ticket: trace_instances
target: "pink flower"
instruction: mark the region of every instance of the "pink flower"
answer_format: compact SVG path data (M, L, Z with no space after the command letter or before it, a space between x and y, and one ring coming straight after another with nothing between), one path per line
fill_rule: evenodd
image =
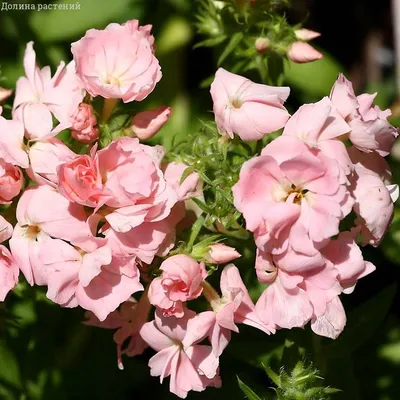
M37 186L26 189L19 201L17 207L17 222L10 243L11 251L26 279L31 284L46 285L48 277L48 271L39 258L40 247L51 249L55 238L71 241L85 240L91 233L86 223L86 215L83 206L70 202L49 186Z
M393 219L394 207L393 203L397 200L399 193L398 185L392 185L391 174L389 166L385 160L377 152L367 153L363 153L353 147L349 149L349 153L355 165L355 173L352 177L352 194L355 199L354 210L359 217L357 221L362 230L363 238L363 244L370 244L374 246L378 246L390 225Z
M83 322L87 325L97 326L108 329L118 329L114 334L113 338L117 345L117 355L119 368L123 370L122 355L126 354L130 357L142 354L144 350L148 347L146 342L141 338L139 331L146 322L151 308L146 291L141 297L139 302L132 297L125 302L121 304L120 309L110 313L104 321L100 321L93 313L88 312L88 321ZM128 340L128 346L125 345Z
M236 249L232 247L225 245L221 243L210 245L208 254L206 256L206 261L211 263L218 264L224 264L234 260L242 256L238 253Z
M249 141L254 141L259 140L267 134L275 131L283 127L290 116L283 105L289 95L290 91L288 87L274 87L255 83L241 76L229 72L221 68L219 68L216 74L210 90L213 101L213 107L217 126L221 134L232 138L235 132L242 140Z
M8 89L7 89L0 87L0 102L2 102L4 101L12 95L13 91L14 90Z
M103 30L89 29L83 38L72 44L71 49L76 65L76 71L86 90L93 96L101 96L105 98L122 98L123 102L140 101L147 97L153 90L156 84L161 78L161 70L157 59L153 53L153 40L148 28L140 29L133 29L133 24L121 25L112 22Z
M144 111L137 114L133 117L132 124L131 128L133 132L139 139L143 140L147 140L153 137L163 126L169 119L171 112L171 107L162 106L156 109Z
M339 223L351 210L352 201L346 186L340 183L340 170L337 162L327 157L319 149L310 149L305 143L293 138L288 139L284 135L265 147L261 155L243 163L238 183L232 188L235 207L244 214L247 229L255 233L257 246L264 251L281 254L290 249L304 256L315 257L318 263L318 250L325 244L325 240L339 233Z
M335 240L331 240L328 244L322 251L322 253L326 260L332 263L338 272L337 278L343 289L343 293L348 294L353 292L356 284L359 279L369 274L375 270L375 266L371 263L363 259L362 253L355 241L353 233L348 232L341 232Z
M76 249L62 240L53 240L52 245L46 248L42 247L38 257L48 271L48 288L47 297L64 307L74 307L79 306L94 313L101 322L123 302L129 299L132 294L143 289L139 281L139 273L136 263L135 257L114 257L106 239L94 238L90 244Z
M45 141L39 141L30 146L29 153L30 166L27 172L30 178L41 185L45 184L56 187L59 179L57 172L57 169L59 165L73 159L77 156L73 151L60 140L55 138L52 138Z
M340 74L332 89L330 96L334 105L342 116L347 120L351 128L349 135L351 142L360 150L366 152L370 152L375 149L380 155L385 156L389 154L393 145L395 139L398 135L397 129L392 126L387 120L387 117L391 115L391 111L389 109L382 111L378 106L373 104L376 94L362 94L356 98L351 82L347 80L343 74Z
M127 232L118 232L106 226L103 232L110 242L115 252L121 255L134 255L144 262L150 264L156 255L165 256L174 245L175 239L175 228L177 224L184 216L182 212L181 203L177 203L171 210L171 213L163 220L155 222L145 222L132 229Z
M185 172L189 167L182 163L174 162L170 162L165 166L164 171L164 177L167 182L176 192L178 197L178 201L184 201L202 194L202 189L203 183L196 172L191 172L182 182L182 177Z
M0 156L5 162L25 168L29 167L29 161L28 156L24 142L24 126L20 121L8 120L0 116ZM3 109L0 106L0 115Z
M24 60L24 65L26 77L21 77L17 82L16 93L13 108L13 117L23 122L26 131L25 134L30 139L35 139L54 136L62 130L70 127L72 122L71 117L77 107L84 97L84 93L80 87L79 82L74 73L74 64L70 63L65 67L65 63L61 62L55 74L52 78L50 68L45 66L41 71L36 64L36 55L33 49L33 42L29 42L26 48ZM53 130L53 115L60 122Z
M220 386L218 375L218 359L212 351L211 345L197 345L208 335L201 330L203 315L195 316L195 313L189 310L185 310L183 317L178 319L173 317L165 318L157 311L155 315L155 320L144 325L140 332L142 338L158 353L148 361L152 376L160 376L160 383L166 377L170 376L170 391L181 398L186 398L189 391L193 390L199 392L204 390L208 386Z
M256 314L254 305L242 280L238 269L232 264L226 266L222 272L221 277L220 284L222 296L220 297L208 283L203 284L204 294L210 304L213 311L207 311L202 313L202 329L208 332L210 342L216 356L220 356L230 341L232 331L237 333L240 331L235 323L240 323L252 326L263 331L268 334L275 332L274 325L267 325L262 322Z
M114 195L105 203L114 210L105 217L112 229L118 232L126 233L146 222L157 222L166 218L170 213L173 206L177 200L176 193L167 183L160 168L160 148L146 146L139 143L138 139L124 137L112 143L106 148L97 153L100 172L104 179L104 187Z
M258 251L256 263L256 267L259 279L263 282L269 284L268 288L264 291L257 302L256 307L257 314L262 321L268 324L275 324L277 328L285 328L290 329L294 327L302 327L315 316L318 317L324 314L328 303L341 292L341 288L337 278L338 273L334 266L330 264L300 273L288 273L279 268L279 265L274 256Z
M147 39L152 49L152 50L154 54L154 45L155 41L154 37L151 33L152 25L148 24L149 25L139 26L139 21L137 20L130 20L122 25L126 27L134 33L135 32L139 32L143 37Z
M323 55L308 43L300 41L295 41L290 47L287 53L287 55L291 61L298 63L306 63L315 61L323 58Z
M87 144L94 142L99 139L99 131L97 126L97 120L91 105L86 103L81 103L72 116L71 134L73 138L80 142Z
M4 301L9 291L15 287L18 282L19 268L17 264L8 249L4 246L0 244L0 301Z
M80 155L71 160L59 165L57 169L58 175L58 189L60 193L70 201L86 206L95 208L99 207L105 203L107 199L111 197L111 193L109 193L104 189L98 165L98 159L93 159L94 152L90 155Z
M22 188L24 181L23 173L20 169L11 164L5 162L0 157L0 204L10 204L13 198L17 196L20 192Z
M0 243L2 243L7 240L12 236L13 228L11 224L0 215Z
M333 106L332 102L326 97L314 104L306 104L300 107L296 113L291 117L287 123L283 132L283 136L291 136L303 141L312 149L317 148L321 150L325 156L335 159L339 164L341 168L341 183L347 182L346 176L349 175L352 169L352 164L341 138L349 132L351 128ZM278 151L285 158L286 147L291 147L296 145L288 141L284 146L283 141L278 144L270 143L271 151Z
M192 300L200 296L203 290L201 284L203 280L208 276L203 263L199 263L190 257L182 254L178 254L168 258L161 264L162 275L151 282L149 290L149 299L151 304L160 308L165 316L173 315L180 319L184 314L183 303L187 301Z

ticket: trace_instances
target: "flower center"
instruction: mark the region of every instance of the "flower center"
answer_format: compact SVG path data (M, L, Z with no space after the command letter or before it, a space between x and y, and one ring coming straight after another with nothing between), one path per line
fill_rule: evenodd
M241 99L237 98L233 98L232 100L231 98L230 104L232 108L239 109L242 105L243 103Z
M36 225L30 225L25 228L25 234L24 236L32 240L35 240L41 231L40 227Z
M283 201L289 202L300 205L303 199L308 191L307 189L299 189L293 184L292 183L291 188L287 193L287 197Z

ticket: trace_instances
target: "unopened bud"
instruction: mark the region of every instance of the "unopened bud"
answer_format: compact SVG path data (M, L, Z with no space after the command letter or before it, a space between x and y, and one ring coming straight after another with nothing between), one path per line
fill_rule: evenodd
M162 127L168 120L170 116L171 112L171 107L162 106L156 109L144 111L137 114L133 117L132 124L131 128L133 132L138 138L142 140L146 140L152 138Z
M270 40L267 38L259 37L261 38L256 39L255 43L255 47L258 53L264 53L268 51L270 47Z
M211 263L218 264L225 264L242 256L237 252L235 248L218 243L209 246L209 251L205 258L206 261Z
M298 41L293 43L289 49L287 54L289 58L293 61L297 63L306 63L318 60L323 58L323 55L310 45L307 43Z

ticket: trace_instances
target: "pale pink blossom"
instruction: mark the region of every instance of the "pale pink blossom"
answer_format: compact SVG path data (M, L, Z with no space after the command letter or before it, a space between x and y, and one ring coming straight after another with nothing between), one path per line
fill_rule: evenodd
M170 214L163 220L155 222L145 222L126 232L118 232L106 225L103 232L110 242L115 252L122 255L134 255L144 262L150 264L156 255L162 256L166 256L169 250L173 248L175 243L175 229L177 224L184 216L184 207L180 207L184 203L177 203L171 210Z
M26 77L19 78L17 82L16 93L13 108L13 117L23 122L25 129L25 135L30 139L47 138L55 135L62 130L70 127L72 122L71 116L74 112L84 97L84 93L74 72L74 62L70 62L66 67L64 62L60 63L55 74L52 78L49 66L39 69L36 63L36 56L33 46L33 42L29 42L27 45L24 58L24 66ZM58 120L59 124L53 129L53 116Z
M194 312L186 309L182 318L177 319L173 317L164 318L160 312L156 312L154 321L146 323L140 331L142 337L157 353L149 361L150 372L152 376L160 376L160 383L170 375L170 391L181 398L186 398L190 390L201 392L208 386L220 386L220 381L218 377L218 359L212 351L211 346L198 344L208 335L202 328L203 314L196 316Z
M6 120L4 117L0 116L0 157L6 162L24 168L28 168L29 162L27 151L27 147L24 143L24 127L21 122L13 120ZM0 115L3 109L0 106Z
M117 329L113 336L114 341L117 345L117 352L118 368L123 369L122 355L125 354L130 357L142 354L144 350L148 347L146 342L142 338L139 333L141 328L147 321L151 307L146 291L141 297L138 303L133 297L121 304L120 308L110 313L104 321L100 321L92 312L87 312L88 320L83 324L109 329ZM128 340L128 346L125 345Z
M231 264L225 267L221 274L220 285L222 297L220 297L208 283L203 284L205 298L206 297L213 311L207 311L202 313L202 329L208 332L209 339L216 356L220 356L230 341L232 331L238 333L239 331L236 323L246 324L261 330L268 334L276 332L273 324L267 325L260 320L256 314L255 307L241 278L238 268Z
M363 244L370 244L374 246L378 246L390 225L392 221L394 212L394 207L393 203L397 200L399 193L398 186L392 184L390 168L385 159L375 152L369 153L362 152L353 147L349 149L349 153L355 165L355 174L351 177L352 184L351 188L352 194L355 200L354 207L354 211L358 215L357 224L361 227L363 239Z
M358 280L359 279L371 273L375 270L375 266L370 262L364 260L362 253L355 240L354 235L350 232L341 232L336 239L329 242L327 246L321 251L324 257L328 262L332 263L338 272L337 278L343 289L343 293L348 294L352 293Z
M325 156L335 159L339 164L341 168L341 183L347 182L346 176L349 175L352 169L352 163L347 153L345 145L341 140L351 129L350 127L335 108L329 98L325 97L316 103L302 105L295 114L288 121L283 132L283 137L294 137L305 142L312 150L317 148L323 152ZM297 144L294 142L290 142L288 138L284 146L282 140L277 144L271 143L269 147L273 152L279 152L279 157L286 157L286 147L291 148Z
M57 169L58 177L58 189L60 193L70 201L86 206L96 208L104 204L109 197L113 196L104 187L102 181L102 177L99 170L98 159L94 157L94 150L91 155L78 155L71 160L59 165Z
M209 251L205 257L206 261L211 263L218 264L224 264L234 260L242 256L235 248L234 248L221 243L217 243L209 246Z
M15 197L19 194L23 186L24 180L23 174L20 168L13 165L5 162L0 157L0 204L10 204Z
M351 129L349 136L350 141L361 151L368 152L375 150L382 156L388 155L398 134L397 130L387 121L387 117L391 115L391 111L388 109L383 111L377 106L373 102L377 94L363 94L356 97L351 82L342 74L340 74L332 89L330 96L333 104L350 125Z
M235 207L244 214L247 229L254 232L257 246L264 251L280 254L290 250L302 256L314 258L316 263L319 263L318 251L330 237L338 234L340 221L351 211L352 201L346 186L340 183L340 168L336 161L326 156L318 149L310 149L306 144L299 140L282 136L265 147L261 155L243 163L238 183L232 187Z
M7 240L12 236L13 228L11 224L3 217L0 214L0 243L2 243Z
M149 297L150 303L161 309L163 315L168 316L173 315L179 319L184 315L183 303L187 301L192 300L200 296L203 290L201 284L203 280L207 277L207 272L203 263L199 263L191 257L182 254L178 254L168 258L161 264L160 269L162 272L161 276L156 278L151 282L149 290Z
M56 187L59 179L57 171L58 166L73 159L77 156L73 151L60 140L55 138L51 138L47 140L35 142L30 146L28 151L30 163L29 169L27 171L29 177L40 185L44 184Z
M268 324L274 324L278 328L285 328L290 329L294 327L302 327L315 316L316 317L323 315L326 311L327 304L334 298L341 293L341 287L337 279L338 272L332 264L327 265L309 270L302 273L288 273L281 269L274 256L264 252L258 251L257 256L256 267L258 278L264 283L270 284L257 301L256 308L257 314L262 321Z
M97 126L97 119L94 113L93 108L90 104L85 103L81 103L76 110L72 117L71 136L78 141L82 143L88 144L96 141L99 137L99 130Z
M288 58L294 62L299 63L306 63L315 61L323 58L323 54L322 54L309 44L305 42L301 41L297 41L292 44L288 50L287 54Z
M12 89L8 89L0 87L0 102L2 102L4 101L12 95L13 91Z
M125 233L148 222L158 222L167 218L177 200L177 196L175 192L166 181L160 168L160 148L147 146L140 144L138 139L125 137L113 142L107 147L96 154L99 164L100 173L103 178L104 186L113 196L106 201L106 205L112 208L112 212L105 216L112 229L118 232Z
M46 285L48 277L48 270L40 260L38 255L42 247L50 249L53 245L53 237L74 242L83 240L91 234L86 221L87 217L83 206L70 202L50 186L44 185L27 188L19 200L17 207L17 222L10 243L11 252L18 263L27 281L31 284Z
M244 77L229 72L222 68L219 68L216 74L210 90L213 101L213 107L216 123L219 130L222 135L232 138L234 133L238 135L242 140L249 141L254 141L259 140L266 135L283 127L288 119L289 114L283 105L289 95L290 89L287 87L275 87L255 83Z
M39 258L48 272L47 287L48 285L47 297L56 303L68 308L80 306L85 309L93 312L101 322L123 302L129 299L132 294L143 289L139 281L139 273L136 263L135 257L114 257L106 239L98 238L93 238L91 242L86 242L86 245L76 248L61 240L53 240L50 247L42 247L39 253Z
M148 110L141 112L137 114L133 117L132 122L131 129L135 136L142 140L147 140L153 137L165 124L169 120L171 113L171 107L161 106L156 109L152 110Z
M89 29L84 37L70 46L76 65L76 72L88 92L93 96L101 96L107 99L114 98L121 99L125 102L140 101L147 97L153 90L156 84L161 78L161 71L158 60L153 53L153 46L154 42L149 29L133 29L133 24L120 25L112 22L103 30Z
M194 171L189 174L182 180L183 175L189 167L183 163L175 162L169 162L164 168L164 177L167 182L176 192L178 197L178 201L184 201L189 199L193 197L199 197L202 193L202 189L203 183L200 178L198 174Z
M0 301L4 301L9 291L13 289L16 285L18 283L19 269L18 265L7 248L0 244Z

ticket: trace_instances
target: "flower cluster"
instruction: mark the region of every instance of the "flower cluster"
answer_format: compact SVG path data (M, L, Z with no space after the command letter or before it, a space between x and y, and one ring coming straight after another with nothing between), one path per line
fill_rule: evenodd
M390 224L399 188L391 182L390 168L384 158L389 154L398 132L386 121L389 114L373 104L374 95L355 96L351 83L341 74L329 96L314 104L305 104L291 117L284 106L290 88L261 85L219 68L211 87L216 126L222 137L217 141L225 158L235 152L234 135L247 142L262 140L266 135L283 128L283 134L259 151L254 150L250 157L239 158L240 176L233 186L220 188L234 195L230 210L253 235L257 250L252 275L267 287L258 299L251 299L238 267L231 263L242 256L235 248L222 243L227 232L220 222L219 236L203 227L202 207L207 201L211 178L196 172L196 159L190 167L170 153L165 161L165 148L142 143L156 134L169 119L171 109L165 106L136 113L110 142L103 146L120 99L125 103L144 100L162 77L150 25L142 26L135 20L121 25L112 23L103 30L89 30L84 37L72 45L73 60L66 66L62 62L53 77L49 67L38 68L32 42L27 45L24 60L25 76L18 80L10 120L0 116L0 204L8 218L0 218L0 251L0 301L17 285L20 270L30 285L46 286L48 298L63 307L80 307L88 311L86 324L115 330L118 364L123 369L122 355L136 356L150 346L156 353L149 361L150 375L170 379L170 391L183 399L189 391L202 391L209 386L220 387L219 359L240 324L252 326L269 335L282 328L304 327L310 320L313 332L335 339L344 328L347 317L338 295L351 293L358 280L376 268L363 258L359 244L378 246ZM222 264L218 291L213 287L209 276ZM70 134L65 143L56 135L68 129ZM309 32L303 32L302 40L311 39ZM342 229L344 219L351 222Z

